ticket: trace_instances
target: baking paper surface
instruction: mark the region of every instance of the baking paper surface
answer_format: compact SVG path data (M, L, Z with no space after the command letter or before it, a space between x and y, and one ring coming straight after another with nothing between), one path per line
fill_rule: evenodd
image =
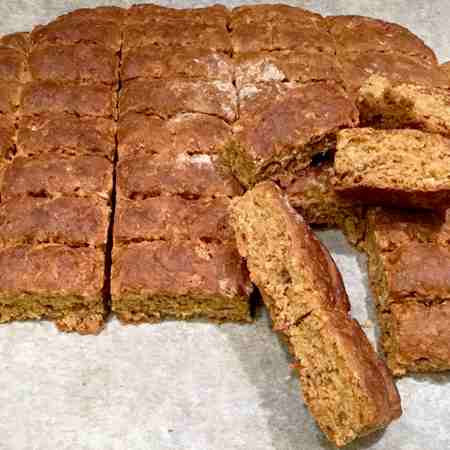
M260 306L255 324L218 326L199 322L167 322L157 325L123 326L113 319L99 336L83 336L60 333L49 322L17 323L0 326L0 449L41 450L123 450L305 450L332 449L309 415L301 397L298 380L289 366L290 358L283 345L272 331L264 309ZM401 393L404 415L386 430L374 434L345 447L349 449L398 450L450 450L450 374L407 377L396 382ZM374 16L405 25L425 40L436 52L441 62L450 59L449 1L425 1L340 0L312 1L292 3L325 14L358 14ZM329 231L318 234L331 251L341 271L351 300L353 313L373 342L376 329L372 300L367 285L366 258L349 247L340 233ZM77 8L108 4L130 6L130 1L0 0L0 33L28 30L35 25L45 23L57 15ZM176 2L161 2L161 4L180 7L205 6L208 2ZM234 7L240 2L224 3Z

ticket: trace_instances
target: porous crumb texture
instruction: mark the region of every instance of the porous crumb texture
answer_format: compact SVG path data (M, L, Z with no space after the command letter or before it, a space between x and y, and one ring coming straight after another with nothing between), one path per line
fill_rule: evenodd
M450 218L448 213L430 212L410 210L399 210L377 207L369 210L367 220L367 243L369 279L376 298L377 312L381 329L381 342L389 367L394 375L400 376L410 372L436 372L450 369L450 337L448 331L450 304L450 253L448 249L450 241Z
M448 84L443 87L432 87L424 85L418 85L399 81L395 83L383 77L374 75L365 82L359 92L358 103L362 124L382 128L413 128L450 137L450 94L448 90Z
M387 425L401 414L400 399L386 366L373 349L358 323L349 317L349 304L341 277L329 253L317 239L299 214L293 209L280 189L272 181L259 184L239 198L233 200L231 207L231 222L235 232L239 252L247 261L251 279L261 291L263 299L269 309L275 330L281 331L296 361L294 365L298 368L305 401L320 427L331 441L340 446L346 445L357 437Z
M450 140L439 135L415 130L379 130L368 128L352 130L344 130L339 133L334 166L335 170L334 187L339 194L347 199L369 204L436 209L450 207Z

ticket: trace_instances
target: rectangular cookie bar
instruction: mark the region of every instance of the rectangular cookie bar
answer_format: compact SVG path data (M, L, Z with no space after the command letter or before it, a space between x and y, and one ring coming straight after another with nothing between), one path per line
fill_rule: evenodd
M188 319L201 317L220 322L229 320L238 321L250 321L250 316L248 299L252 289L242 260L233 245L186 241L178 243L159 241L127 245L126 247L115 246L113 252L112 283L112 310L122 322L131 323L159 321L164 318Z
M205 114L194 114L190 113L178 114L167 120L162 119L158 117L135 113L128 113L120 117L117 131L119 159L124 159L129 157L159 154L172 154L174 158L177 154L186 153L190 155L199 154L217 154L230 137L232 131L230 126L223 120L217 117Z
M450 138L450 95L445 78L440 87L431 86L424 84L396 83L379 76L371 76L359 90L358 105L361 115L361 119L365 124L382 128L416 128L427 132L438 133Z
M138 78L154 79L169 78L175 78L213 80L218 80L226 82L233 82L233 65L230 56L209 49L201 48L185 48L161 47L153 45L143 47L139 47L131 50L124 55L121 65L121 78L122 82Z
M155 115L167 119L179 113L202 113L216 116L228 122L235 120L237 112L237 101L235 89L232 83L219 81L185 80L181 79L165 80L145 80L139 79L126 82L121 92L119 104L121 117L129 112L144 113L150 115Z
M334 190L332 182L334 170L332 161L323 161L293 174L282 176L277 180L291 204L302 216L308 224L329 227L336 227L341 229L351 243L358 246L363 243L365 227L365 208L354 204L350 201L340 198Z
M436 134L430 134L415 130L377 130L369 128L345 130L338 133L337 148L334 167L335 171L334 186L339 195L348 199L370 204L437 209L450 206L450 140Z
M16 157L11 164L6 166L1 180L1 197L3 202L17 196L51 197L56 195L75 196L96 196L108 200L112 190L112 165L106 158L81 156L72 158L30 158Z
M228 219L228 212L229 200L225 198L204 198L196 200L190 200L177 196L162 196L132 201L122 198L118 199L115 212L114 233L114 240L116 244L145 241L162 240L199 240L220 242L233 240L234 236L230 227Z
M90 334L99 332L103 324L105 309L103 298L104 266L104 256L102 251L89 248L71 248L59 245L44 245L30 246L24 245L4 248L0 249L0 267L8 267L8 270L0 270L0 322L30 319L47 318L55 321L58 328L64 331L75 331L82 334Z
M115 147L116 124L113 120L96 117L79 117L73 114L61 113L49 113L36 116L21 116L18 122L17 141L17 148L19 156L32 157L38 157L45 154L50 157L63 155L70 156L92 155L103 156L112 161L114 157Z
M179 195L186 198L211 197L231 197L242 194L242 187L230 174L222 170L216 163L214 157L206 154L197 154L193 155L179 154L174 158L162 156L150 158L146 156L124 160L119 163L117 169L117 189L118 195L132 199L142 199L164 195Z
M367 243L369 278L376 299L378 316L381 328L381 342L390 369L396 375L402 375L408 372L430 372L450 369L450 339L445 322L450 310L450 254L448 247L450 240L450 217L444 213L376 208L370 208L367 219Z
M345 445L357 437L386 426L401 414L400 400L394 384L386 368L373 349L358 324L348 316L349 304L341 276L328 252L308 227L301 216L294 211L280 189L270 182L265 182L232 201L231 222L235 230L239 252L247 261L251 279L261 291L264 300L269 309L275 329L281 330L296 361L304 393L304 398L317 422L329 439L339 446Z
M54 199L29 197L24 197L19 201L15 198L9 201L5 201L0 204L0 246L33 244L38 243L51 243L66 244L72 246L83 246L87 245L104 248L106 244L110 210L105 200L94 198L59 197Z
M313 156L334 147L338 129L355 126L359 120L356 108L339 85L333 82L313 82L304 84L290 83L246 84L239 92L240 110L239 119L233 126L234 136L225 146L222 153L222 160L245 186L252 186L257 182L280 174L301 169L309 165Z

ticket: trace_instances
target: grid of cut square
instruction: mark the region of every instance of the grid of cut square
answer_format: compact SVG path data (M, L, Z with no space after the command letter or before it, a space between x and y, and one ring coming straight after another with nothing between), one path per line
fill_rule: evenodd
M448 328L448 322L450 314L450 253L448 249L450 241L450 218L448 213L429 212L406 210L393 210L385 208L373 208L368 212L367 243L369 278L376 298L377 312L381 328L381 342L389 367L395 375L402 375L408 372L425 372L446 370L450 369L450 336Z
M236 250L228 220L229 198L242 193L242 188L234 178L217 164L217 153L231 134L231 124L236 118L237 112L233 65L230 54L231 46L227 29L229 14L225 7L217 6L192 10L178 10L150 5L130 7L124 28L124 43L121 68L122 87L119 102L118 155L112 277L112 311L124 322L156 321L165 317L185 319L199 317L215 320L248 320L250 284L243 263Z
M336 131L343 127L351 127L357 123L357 110L345 93L341 69L336 60L334 40L327 30L325 18L302 9L283 5L256 5L235 8L232 12L230 24L238 92L239 118L233 128L233 138L227 144L223 153L225 161L244 185L249 186L287 171L294 172L307 167L315 154L324 152L333 147Z
M61 330L95 334L101 328L105 314L105 255L110 218L115 146L119 53L121 42L121 18L116 16L121 10L112 7L72 13L61 17L47 25L37 27L25 38L9 39L10 44L21 49L22 78L17 80L21 85L16 111L14 157L3 167L1 183L0 227L0 320L47 318L54 320Z

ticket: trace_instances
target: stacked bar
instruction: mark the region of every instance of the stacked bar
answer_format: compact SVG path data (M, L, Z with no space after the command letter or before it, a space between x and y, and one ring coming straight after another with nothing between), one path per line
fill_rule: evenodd
M293 173L309 165L314 155L325 152L334 146L336 133L340 128L355 126L358 120L357 110L344 91L340 71L337 63L333 38L327 31L325 20L319 15L297 8L281 5L258 5L240 7L233 10L230 25L239 101L239 120L233 125L233 137L224 148L223 159L244 185L251 186L261 180L289 172Z
M312 414L327 437L339 446L345 445L357 437L387 425L401 414L400 400L394 384L384 364L378 357L358 323L349 316L350 307L341 277L330 255L303 220L291 207L280 189L270 182L263 182L232 203L232 220L240 253L247 261L252 281L257 285L270 312L275 329L281 332L294 356L299 373L305 400Z
M449 250L450 238L450 215L444 213L376 208L372 208L368 215L368 231L367 250L369 257L369 276L377 301L377 310L382 332L381 341L390 368L395 375L402 375L408 372L422 372L450 370L450 254Z
M119 84L118 72L121 41L120 22L121 10L114 8L102 8L98 10L83 10L64 16L45 26L39 26L30 34L30 47L24 60L28 75L22 89L17 124L17 140L14 158L4 168L1 184L0 229L0 320L47 318L54 320L61 330L95 334L101 328L105 315L105 274L105 255L111 210L111 199L115 145L116 92Z
M231 198L242 193L242 188L234 178L216 164L217 152L231 134L231 124L236 118L237 110L231 56L231 44L227 29L229 13L221 6L192 10L174 10L151 5L143 5L130 8L125 26L121 73L122 84L118 138L117 197L115 221L112 278L112 309L121 321L129 323L158 321L163 318L206 318L217 321L232 320L249 321L249 296L251 287L245 267L237 251L229 225L227 209Z

